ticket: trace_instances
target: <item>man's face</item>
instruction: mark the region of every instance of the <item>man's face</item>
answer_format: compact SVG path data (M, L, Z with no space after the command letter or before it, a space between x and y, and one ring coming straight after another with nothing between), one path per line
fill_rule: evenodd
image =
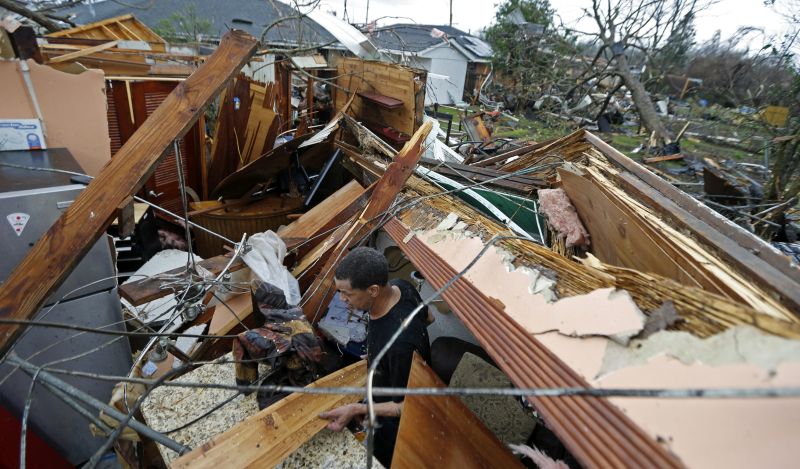
M368 311L371 307L374 300L377 295L378 287L374 285L369 287L365 290L353 288L351 285L349 280L342 280L334 278L335 285L339 293L341 298L351 309Z

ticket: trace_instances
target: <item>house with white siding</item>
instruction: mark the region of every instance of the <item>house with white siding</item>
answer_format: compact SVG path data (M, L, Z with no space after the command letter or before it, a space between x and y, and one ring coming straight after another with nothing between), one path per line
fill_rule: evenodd
M476 92L489 72L492 53L491 47L480 39L456 28L440 25L397 24L378 28L370 37L372 42L389 54L398 62L428 71L426 105L437 104L454 104L470 99Z

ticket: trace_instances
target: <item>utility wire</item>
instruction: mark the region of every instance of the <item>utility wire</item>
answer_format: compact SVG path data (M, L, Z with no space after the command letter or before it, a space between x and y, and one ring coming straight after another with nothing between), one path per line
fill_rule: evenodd
M500 396L523 397L571 397L578 396L682 399L691 398L732 399L789 398L800 397L800 387L719 388L596 388L572 387L538 388L423 387L416 388L373 387L373 396ZM166 387L228 390L249 393L257 391L266 391L278 393L291 393L329 395L354 395L365 396L365 387L306 387L268 384L252 385L244 385L179 381L166 381L158 385ZM91 373L72 370L42 367L43 372L54 374L73 376L101 381L116 382L124 382L154 386L158 380ZM228 361L196 362L192 364L227 364L237 362L229 359Z

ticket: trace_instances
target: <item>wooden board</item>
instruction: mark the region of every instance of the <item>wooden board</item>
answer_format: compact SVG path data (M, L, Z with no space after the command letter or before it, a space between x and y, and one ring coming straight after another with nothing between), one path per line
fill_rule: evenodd
M334 267L352 246L361 240L378 221L379 216L387 210L413 171L421 155L424 141L433 126L428 122L421 126L411 139L397 155L377 183L366 206L360 216L338 244L332 249L322 270L322 275L318 276L312 285L304 294L301 302L305 316L312 324L316 324L335 293L333 286L333 275Z
M458 396L406 396L392 460L392 468L414 468L429 467L467 469L474 468L520 468L524 467L502 442L469 410ZM408 383L408 388L431 387L445 387L445 385L426 363L415 352Z
M320 413L342 405L357 402L361 397L357 395L313 394L294 393L252 416L198 448L174 461L171 467L175 469L186 468L206 468L273 467L284 459L327 425L329 421L318 418ZM307 387L348 387L363 386L366 381L366 362L362 360L316 381Z
M637 223L634 217L620 208L589 180L569 171L558 169L564 189L575 206L581 220L587 228L591 237L590 251L602 261L610 264L659 274L690 286L700 286L698 279L691 275L662 250L660 244L641 226Z
M310 237L317 233L320 228L326 224L327 220L343 207L348 205L359 198L364 193L365 189L356 181L352 180L289 225L278 231L278 235L293 237Z
M334 93L334 107L339 110L355 93L377 94L390 97L401 102L402 106L391 109L386 109L357 96L350 108L350 114L362 121L377 124L387 125L408 135L412 135L422 123L424 103L424 84L426 80L426 72L412 69L399 65L380 62L366 61L356 58L342 58L337 61L337 86Z
M200 69L177 87L120 150L30 251L9 277L0 290L0 317L15 319L29 319L37 312L49 293L59 286L100 236L111 222L117 209L125 199L139 190L173 141L187 132L207 104L216 96L220 89L241 67L256 49L257 39L244 32L234 30L225 34L219 47ZM4 356L23 329L18 325L5 324L0 327L0 356Z
M788 257L765 245L762 240L725 219L708 207L652 173L604 142L598 137L588 132L581 134L585 140L595 146L612 163L629 171L632 177L627 183L623 182L624 187L636 196L641 197L657 211L668 218L678 227L690 231L694 237L717 255L781 301L796 315L800 314L800 269L792 265Z
M252 104L252 96L250 92L250 81L242 75L228 83L219 107L216 127L213 136L213 142L211 150L211 161L208 173L208 181L209 189L213 191L221 181L234 172L243 161L242 151L246 141L246 133L249 116Z
M82 57L96 53L116 46L119 41L111 41L106 43L72 52L48 59L49 64L64 62L78 59Z

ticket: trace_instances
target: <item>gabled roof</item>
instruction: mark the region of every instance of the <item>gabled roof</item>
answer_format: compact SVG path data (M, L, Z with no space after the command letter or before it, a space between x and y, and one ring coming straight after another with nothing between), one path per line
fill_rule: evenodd
M403 24L397 24L379 28L371 37L372 41L381 48L396 51L413 52L417 53L447 42L456 44L456 48L470 59L479 61L489 59L492 55L492 50L490 46L480 39L456 28L443 25ZM434 28L446 34L447 39L432 36L431 32Z
M299 14L296 10L280 2L268 2L256 0L238 0L234 2L222 0L133 0L128 2L100 1L94 3L82 4L63 10L63 15L74 15L73 21L79 24L86 24L130 13L151 28L157 28L162 19L169 21L172 14L186 15L187 9L193 7L198 17L211 22L210 41L216 40L231 28L240 29L260 38L266 27L281 18ZM312 20L306 18L301 21L296 19L288 20L271 29L265 39L268 44L325 44L336 39ZM125 5L141 5L139 8Z

